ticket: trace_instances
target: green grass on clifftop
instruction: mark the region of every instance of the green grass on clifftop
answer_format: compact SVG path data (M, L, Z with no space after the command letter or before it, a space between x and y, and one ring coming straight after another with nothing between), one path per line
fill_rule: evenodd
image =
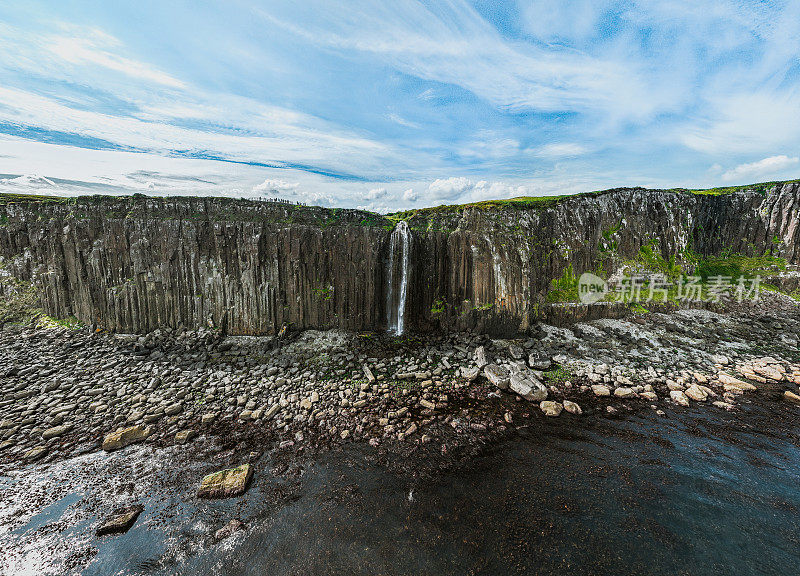
M777 186L788 184L799 183L800 179L796 180L784 181L776 181L761 183L745 185L712 188L708 189L688 189L676 188L670 190L677 192L686 192L698 195L723 195L732 194L737 192L750 191L758 192L764 195L771 189Z
M15 203L32 202L47 203L49 202L64 203L73 199L71 197L48 195L18 194L0 193L0 205Z

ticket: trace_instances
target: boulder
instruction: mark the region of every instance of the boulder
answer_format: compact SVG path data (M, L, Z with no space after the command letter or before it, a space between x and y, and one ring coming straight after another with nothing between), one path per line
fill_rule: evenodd
M140 514L145 508L141 505L134 505L117 509L100 525L96 531L96 535L99 536L110 534L117 534L127 532L132 526Z
M539 402L545 400L548 394L547 389L541 382L532 375L526 374L522 372L514 372L510 377L510 381L509 386L510 390L527 400Z
M682 406L689 407L689 399L683 391L678 390L670 391L670 397L672 401Z
M184 444L193 438L197 435L197 430L188 429L187 430L183 430L176 433L175 438L175 442L178 444Z
M698 385L694 384L685 390L685 395L692 400L702 402L706 401L708 396L706 392Z
M164 412L167 416L171 416L179 414L183 409L182 403L176 403L171 405L170 405L165 408Z
M504 368L495 364L485 365L484 372L485 377L494 385L503 390L507 389L509 386L509 372Z
M476 366L471 367L462 367L461 370L462 377L471 382L476 380L480 374L480 368Z
M568 400L564 400L563 405L564 409L568 412L575 415L581 415L582 411L581 407L576 403Z
M36 461L43 457L47 454L48 450L46 446L41 446L30 449L26 452L23 457L25 461L30 462Z
M268 409L264 413L262 417L263 420L268 420L274 416L280 409L281 407L279 403L275 403Z
M552 362L549 356L539 352L534 352L529 355L528 361L529 365L532 369L539 370L543 371L548 370L552 367Z
M730 361L728 357L724 355L717 354L713 354L712 356L711 354L711 360L716 364L725 365L729 364Z
M756 386L738 379L724 372L720 372L718 375L719 382L723 384L724 389L729 392L740 394L746 391L752 391L756 390Z
M219 471L208 475L203 478L197 492L197 496L203 498L223 498L237 496L244 493L252 477L253 471L250 464L245 464L235 468Z
M479 369L485 367L488 363L486 356L485 350L484 346L480 346L475 349L474 356L475 362Z
M102 445L102 449L108 452L120 449L135 443L141 442L147 438L151 433L151 429L137 425L117 430L108 434L104 439Z
M782 366L778 365L753 365L753 371L762 376L772 380L779 381L784 380L784 370Z
M629 398L635 394L632 388L626 387L619 387L614 390L614 396L621 398Z
M597 396L609 396L612 394L608 386L596 384L591 386L593 393Z
M797 394L790 391L785 391L784 394L784 398L785 400L794 404L800 405L800 395Z
M542 401L540 404L540 408L545 415L549 417L558 417L561 413L564 407L561 403L553 401Z

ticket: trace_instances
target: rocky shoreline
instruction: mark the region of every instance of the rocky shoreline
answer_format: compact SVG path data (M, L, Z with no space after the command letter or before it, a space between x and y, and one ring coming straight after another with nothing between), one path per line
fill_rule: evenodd
M731 411L751 393L765 394L779 402L800 404L800 316L796 305L783 300L722 314L701 310L643 314L620 320L596 320L562 328L538 324L530 337L498 341L479 334L391 337L385 335L307 331L285 340L269 337L222 337L217 331L157 331L144 336L116 335L79 330L7 326L0 333L0 463L7 469L33 462L50 462L101 449L109 451L140 442L161 446L194 442L200 435L216 435L257 453L276 449L291 453L329 448L347 442L365 442L384 451L401 455L429 442L444 454L505 434L530 418L610 417L633 409L676 410L694 403Z

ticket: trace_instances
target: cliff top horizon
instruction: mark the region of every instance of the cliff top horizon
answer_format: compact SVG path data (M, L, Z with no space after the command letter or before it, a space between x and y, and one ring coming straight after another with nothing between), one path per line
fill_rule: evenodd
M36 194L17 194L0 192L0 204L48 202L65 203L116 201L135 199L171 201L208 200L236 203L272 204L289 207L293 210L304 209L323 210L329 212L342 210L375 215L395 220L399 220L417 214L458 211L466 208L489 209L495 208L534 209L546 208L570 199L594 197L617 192L632 191L684 193L698 195L726 195L741 192L753 192L764 194L771 190L784 185L798 183L800 179L763 182L744 185L707 188L648 188L640 186L630 187L618 187L601 190L549 196L521 196L509 198L499 198L459 204L441 204L413 209L382 213L358 208L354 209L303 204L280 198L179 195L125 194L118 195L102 194L71 196Z

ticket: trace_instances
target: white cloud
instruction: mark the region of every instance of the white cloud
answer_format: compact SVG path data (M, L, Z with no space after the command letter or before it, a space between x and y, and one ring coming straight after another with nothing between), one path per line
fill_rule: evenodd
M446 179L437 179L429 185L426 200L431 203L440 202L456 202L461 203L492 199L499 199L530 195L530 188L524 184L518 184L514 185L499 181L489 182L484 180L474 181L464 177L451 177Z
M779 146L789 146L797 143L798 133L796 128L800 123L800 93L794 90L768 90L761 88L745 91L733 91L725 84L716 86L709 98L714 111L707 119L689 127L684 125L677 128L685 145L694 150L708 154L723 155L768 152Z
M789 157L785 155L777 155L779 156L768 157L756 162L742 164L726 172L722 175L722 179L729 182L752 178L765 178L781 176L788 170L794 169L800 162L800 158L796 157Z
M118 21L113 11L100 18L91 7L79 13L57 6L30 9L31 19L7 17L0 27L0 130L43 140L116 147L142 154L80 153L70 146L33 149L16 140L1 163L9 174L43 174L64 191L64 174L81 173L94 185L108 184L109 190L253 195L265 182L299 184L274 194L345 206L366 202L381 208L580 191L620 185L685 186L716 185L722 180L770 178L798 168L773 155L800 151L799 3L786 0L555 0L509 3L509 15L521 17L511 29L470 0L427 2L397 0L390 6L368 0L269 0L269 35L235 34L243 21L257 29L265 27L244 4L226 6L233 27L219 27L217 11L204 6L192 8L192 27L181 26L180 8L169 9L176 21ZM102 22L113 35L89 26L62 25L59 19L80 17L83 22ZM34 178L2 186L47 185ZM237 164L193 160L188 157L220 158ZM346 74L319 75L319 70L347 70ZM766 158L734 168L737 162Z
M417 129L421 128L420 124L410 121L406 119L395 113L391 113L386 116L389 120L397 124L408 128Z
M470 180L464 177L452 177L445 179L437 179L428 186L428 191L432 199L441 200L452 200L460 197L474 188L474 183Z
M554 158L554 159L580 156L586 154L588 151L586 147L577 143L553 143L539 147L535 152L536 155L545 158Z
M279 194L277 195L289 193L293 194L299 189L299 182L288 182L284 180L274 180L268 179L263 182L253 187L252 191L266 195Z
M369 200L375 200L385 198L387 194L387 189L382 187L378 188L370 189L366 195Z
M302 5L277 3L269 12L259 12L265 20L312 43L344 51L356 51L376 56L402 71L424 79L458 85L496 105L512 110L560 111L581 108L635 116L645 116L668 104L669 95L650 87L642 77L637 64L593 56L581 51L557 49L508 41L466 1L456 1L426 6L410 0L397 0L390 11L369 0L362 0L343 6L334 2L309 2Z
M403 192L403 200L407 202L416 202L418 198L418 194L415 192L413 188L409 188Z
M402 162L398 152L381 143L343 132L310 117L294 114L283 116L274 108L243 99L220 98L214 106L217 118L229 117L233 123L240 118L247 130L217 132L176 125L150 117L146 120L128 116L119 116L70 107L55 100L29 92L0 86L0 120L14 124L36 127L103 140L119 146L170 155L176 150L240 161L271 162L276 165L299 164L336 171L342 170L365 174L381 172ZM348 164L333 161L347 157ZM225 112L226 105L235 112Z
M130 77L153 82L174 88L186 88L186 84L164 72L156 69L141 62L110 52L107 48L120 46L119 40L97 30L88 30L86 37L76 36L57 36L47 39L46 43L47 47L53 54L67 62L80 65L92 64L125 74ZM81 30L77 28L72 29L80 35Z
M574 0L570 2L559 1L537 0L539 1L521 3L522 8L522 23L528 31L540 40L549 41L569 40L570 41L582 40L599 34L597 25L604 11L608 9L611 2L600 0Z

